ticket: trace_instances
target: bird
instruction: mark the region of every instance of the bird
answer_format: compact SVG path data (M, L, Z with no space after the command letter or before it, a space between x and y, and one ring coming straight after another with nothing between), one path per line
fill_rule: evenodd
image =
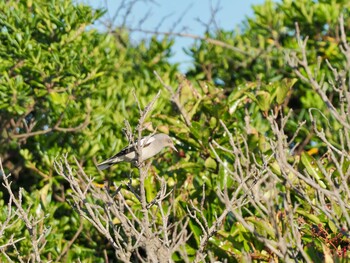
M142 161L146 160L152 157L161 152L163 148L167 147L171 147L173 149L177 152L178 151L174 145L173 140L166 134L158 133L153 135L144 137L140 141ZM108 168L113 165L120 162L130 162L134 164L138 164L138 156L136 152L138 142L134 142L136 143L130 145L126 147L116 154L108 159L98 164L97 167L100 171Z

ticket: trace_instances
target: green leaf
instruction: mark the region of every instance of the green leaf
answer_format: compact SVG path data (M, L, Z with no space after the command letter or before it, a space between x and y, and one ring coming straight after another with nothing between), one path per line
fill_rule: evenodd
M68 95L65 93L52 92L50 93L49 94L52 102L57 105L64 106L67 104L68 100Z
M51 201L52 196L52 192L50 192L52 184L51 186L50 182L49 184L45 184L40 190L40 195L41 201L45 209L46 208L47 208Z
M271 105L271 96L269 92L260 90L260 91L257 92L256 96L256 100L259 107L263 112L267 112L270 109Z
M273 228L270 224L268 224L270 223L255 217L250 217L246 218L246 221L253 223L253 224L255 227L257 232L265 237L274 239L275 237L275 232Z
M321 187L325 189L327 188L326 184L323 181L324 176L318 165L316 160L306 152L303 152L301 155L301 161L309 175L316 179L316 180Z
M205 160L205 167L212 171L216 171L217 167L217 163L216 162L213 158L209 157Z
M200 243L200 238L202 234L202 230L201 229L197 224L195 221L196 220L191 219L189 222L190 230L191 228L191 233L194 237L197 243L198 246Z
M153 181L155 180L153 176L147 176L144 183L145 184L145 188L147 197L147 201L150 202L156 197L157 191L157 184Z
M329 228L330 228L333 233L337 233L340 231L338 229L332 220L329 220L328 223Z
M200 123L193 121L192 123L192 127L190 128L191 132L197 140L201 140L202 136L202 127Z
M286 98L289 91L294 85L297 81L298 80L294 78L292 79L284 78L281 83L277 88L276 101L279 105L283 103L285 99Z
M317 225L321 223L322 223L320 219L316 216L300 208L299 208L295 210L297 211L296 212L301 215L307 218L313 222L313 223Z

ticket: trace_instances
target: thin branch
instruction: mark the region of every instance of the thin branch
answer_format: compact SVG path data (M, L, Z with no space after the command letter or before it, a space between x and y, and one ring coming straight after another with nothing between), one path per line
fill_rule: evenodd
M204 37L200 35L190 34L191 33L171 32L159 31L147 30L135 28L130 28L129 30L131 31L140 32L148 34L152 34L169 36L173 36L189 38L197 40L205 41L206 42L213 45L222 47L239 53L244 55L251 56L253 55L251 54L253 53L244 51L234 46L223 41L207 37ZM114 33L119 33L115 31Z
M76 127L71 127L67 128L61 127L59 126L62 120L62 117L60 117L56 124L53 127L38 131L25 133L23 134L15 134L13 133L9 134L10 137L14 139L19 139L33 137L31 136L43 135L54 131L67 132L76 132L86 128L90 121L90 109L87 113L87 115L83 123L82 123Z
M40 245L40 235L38 239L37 235L37 231L36 227L37 223L41 221L43 219L41 219L37 222L33 222L33 219L28 217L28 212L23 209L22 204L22 193L23 189L21 188L20 187L19 194L18 199L17 199L12 191L11 186L11 181L10 183L8 179L9 179L11 175L6 175L3 168L1 158L0 161L0 171L3 176L2 177L4 182L3 185L5 187L17 209L16 212L19 216L24 222L29 233L31 238L32 247L36 263L37 262L41 262L41 258L39 250Z
M171 100L176 106L183 117L187 126L190 127L191 125L191 121L190 117L183 106L180 101L180 85L176 92L174 92L172 87L168 85L165 84L165 83L160 76L155 70L154 73L163 86L164 87L166 88L171 95Z

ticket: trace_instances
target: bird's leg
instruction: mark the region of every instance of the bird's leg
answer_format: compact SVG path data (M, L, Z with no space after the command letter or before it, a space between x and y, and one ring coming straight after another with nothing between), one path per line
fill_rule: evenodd
M133 165L137 168L141 168L145 166L145 162L144 161L140 162L137 161L139 160L135 160L134 162L133 160Z

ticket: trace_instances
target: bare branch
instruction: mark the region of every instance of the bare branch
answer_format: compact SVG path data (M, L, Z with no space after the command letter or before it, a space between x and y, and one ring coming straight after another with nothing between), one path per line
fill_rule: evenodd
M3 168L1 158L0 160L0 171L3 176L2 177L4 182L3 185L6 189L10 195L10 199L16 207L16 213L21 220L23 220L29 233L31 238L30 240L32 245L33 253L33 259L37 262L41 262L40 249L45 243L41 242L44 233L38 233L37 228L38 223L44 219L42 217L38 220L28 215L28 211L25 211L22 205L22 193L23 189L21 187L17 198L16 198L11 188L11 183L9 179L11 175L6 175ZM19 240L9 242L13 246L18 242L23 239L17 239ZM9 205L11 205L11 201L10 203Z
M54 131L67 132L76 132L86 128L90 121L90 109L87 113L87 115L83 123L82 123L76 127L74 127L64 128L59 126L62 121L62 114L60 117L57 122L53 127L45 129L46 130L41 130L33 132L29 132L21 134L10 133L9 135L11 138L18 139L28 138L34 136L46 134Z

